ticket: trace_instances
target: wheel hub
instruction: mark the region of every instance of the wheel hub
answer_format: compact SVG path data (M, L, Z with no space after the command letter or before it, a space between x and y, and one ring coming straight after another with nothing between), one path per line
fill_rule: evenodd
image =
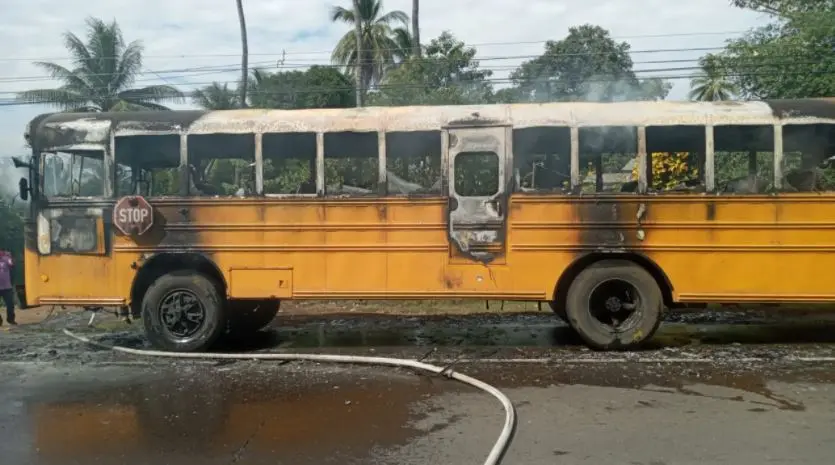
M609 296L606 300L604 304L606 309L612 313L620 312L623 308L623 304L620 298L613 296Z
M176 337L183 338L187 338L192 336L198 331L205 321L205 311L199 299L189 290L182 289L170 292L162 301L159 308L161 318L166 330Z

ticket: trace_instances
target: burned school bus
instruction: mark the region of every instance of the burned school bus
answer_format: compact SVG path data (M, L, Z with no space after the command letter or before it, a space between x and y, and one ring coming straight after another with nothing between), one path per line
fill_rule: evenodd
M25 256L26 303L119 307L142 317L149 339L160 348L183 351L205 350L225 331L250 331L266 325L284 299L486 299L548 302L593 348L634 348L652 337L664 308L713 303L822 303L835 301L829 274L835 263L835 188L830 156L835 152L835 98L785 101L700 103L692 102L573 103L282 111L278 110L182 111L43 115L31 121L26 136L33 150L29 178L21 181L21 195L32 197Z

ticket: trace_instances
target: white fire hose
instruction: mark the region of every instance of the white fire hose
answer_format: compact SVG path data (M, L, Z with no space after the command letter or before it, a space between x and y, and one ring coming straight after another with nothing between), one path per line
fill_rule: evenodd
M505 422L500 434L483 465L499 465L511 442L516 429L516 414L514 406L508 397L496 388L475 378L456 372L451 369L421 362L417 360L382 357L318 354L268 353L244 354L218 353L190 353L135 349L117 346L110 346L73 333L67 329L63 329L64 334L81 342L102 348L134 355L183 359L270 360L293 361L304 361L334 363L390 366L416 369L447 377L489 393L501 403L505 411Z

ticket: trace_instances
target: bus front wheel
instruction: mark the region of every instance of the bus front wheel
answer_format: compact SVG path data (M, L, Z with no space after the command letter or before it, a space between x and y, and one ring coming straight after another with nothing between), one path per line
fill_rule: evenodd
M599 350L610 350L614 349L627 350L638 348L651 338L660 324L663 306L662 292L652 275L643 268L631 262L620 260L605 260L593 264L578 274L568 290L566 302L566 314L569 324L591 348Z
M188 352L198 352L208 350L222 334L225 327L225 317L224 300L214 282L204 275L188 270L177 270L159 277L148 289L142 301L142 317L146 334L152 345L167 351Z

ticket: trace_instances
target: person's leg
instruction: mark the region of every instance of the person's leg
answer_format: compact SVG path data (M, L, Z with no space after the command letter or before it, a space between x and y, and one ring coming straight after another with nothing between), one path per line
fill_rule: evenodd
M7 318L9 324L16 324L15 319L15 310L14 305L15 301L13 289L8 289L0 291L7 310L6 312Z

